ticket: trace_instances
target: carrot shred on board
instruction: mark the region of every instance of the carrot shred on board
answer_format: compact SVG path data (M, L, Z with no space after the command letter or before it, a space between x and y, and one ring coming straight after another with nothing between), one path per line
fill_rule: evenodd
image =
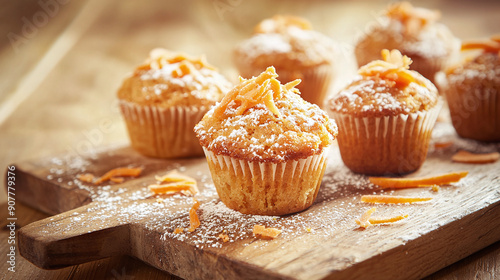
M403 219L408 217L408 215L407 214L386 218L372 218L371 216L376 210L375 206L374 208L368 209L365 213L364 212L360 218L355 220L356 223L361 227L366 228L372 225L377 224L388 223L392 223Z
M84 173L86 174L81 174L77 175L77 179L83 182L90 183L92 183L94 179L95 178L93 174L89 173Z
M186 175L184 175L180 173L176 170L173 170L162 176L155 176L155 179L160 182L162 183L181 182L186 182L184 181L196 183L196 180Z
M121 168L116 168L109 171L94 181L94 184L100 184L106 181L108 181L112 179L110 178L117 177L138 177L142 171L143 169L144 168L139 168L119 167Z
M465 163L481 164L488 163L492 163L497 161L500 157L500 153L496 152L483 154L477 154L468 152L468 151L461 150L452 156L452 161L456 162Z
M380 195L363 195L361 198L361 202L372 203L395 204L406 203L422 202L431 200L433 198L427 197L412 197L400 196Z
M444 149L449 147L453 145L453 142L451 141L448 141L444 142L438 142L434 143L434 148L437 149Z
M189 232L193 232L194 230L200 226L200 221L198 216L196 212L199 208L200 205L198 200L194 198L193 197L194 203L192 207L189 212L190 220L190 226L188 230Z
M403 214L405 215L400 215L392 217L386 218L369 218L370 225L371 224L378 224L387 223L391 223L404 219L408 217L408 214Z
M253 235L257 238L263 239L266 240L271 240L277 237L282 231L278 229L274 228L266 228L265 226L259 225L255 225L253 229Z
M183 191L187 191L193 195L197 193L199 191L198 190L195 184L182 182L175 182L177 183L163 184L153 184L148 186L148 189L156 194L161 194L174 193Z
M111 177L110 180L111 181L115 183L123 183L125 179L122 177Z
M364 212L360 218L355 220L356 223L361 227L366 228L370 226L371 224L369 220L371 215L376 211L376 208L374 207L370 209L368 209L365 213Z
M435 185L441 185L453 183L457 182L461 179L468 175L468 171L463 171L459 172L455 172L434 176L430 177L418 178L397 178L375 177L369 177L369 181L383 189L390 188L399 189L406 188L423 187L427 187Z
M174 170L162 176L155 176L155 178L160 184L152 184L148 186L148 189L156 194L165 194L181 192L187 192L193 195L197 194L199 192L196 180L188 176L184 175L180 173Z
M184 228L175 228L174 232L172 233L177 234L182 233L184 230Z

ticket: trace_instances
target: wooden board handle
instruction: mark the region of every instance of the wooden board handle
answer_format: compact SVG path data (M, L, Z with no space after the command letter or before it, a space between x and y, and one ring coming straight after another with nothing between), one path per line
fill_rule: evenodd
M95 228L83 227L74 223L71 219L76 216L68 212L59 215L32 223L23 227L19 231L19 251L22 256L37 266L46 269L54 269L79 264L104 258L119 255L129 254L131 249L129 224L108 223L111 225L104 228ZM47 227L48 224L52 226Z

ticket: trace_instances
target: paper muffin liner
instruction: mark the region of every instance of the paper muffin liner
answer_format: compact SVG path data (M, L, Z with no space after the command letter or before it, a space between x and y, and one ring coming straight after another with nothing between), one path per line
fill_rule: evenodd
M301 71L301 83L297 87L301 93L301 97L305 100L309 102L317 105L324 108L324 102L327 95L330 87L334 78L334 67L329 64L325 64L309 68ZM288 71L280 69L277 73L280 75L279 80L286 82L291 81L297 78L295 71Z
M450 59L447 57L423 58L418 56L413 56L412 59L411 69L419 73L429 80L434 83L436 79L435 77L436 73L437 73L443 69L445 69L448 64Z
M120 108L126 124L132 147L143 155L161 158L172 158L202 156L203 151L193 130L195 125L200 121L209 108L205 107L195 107L177 106L169 108L163 108L152 106L143 106L122 100L120 103Z
M480 92L482 86L477 86L475 90L471 91L465 90L460 88L460 84L455 85L450 84L446 92L451 119L456 132L462 137L482 141L500 141L500 92L492 90Z
M427 111L419 112L406 115L402 114L396 116L376 117L356 117L346 114L333 112L331 113L339 128L338 142L341 156L346 166L355 172L364 174L375 175L403 174L411 172L419 168L423 163L426 157L431 134L443 102L439 102L436 106Z
M286 161L281 163L256 162L237 159L229 156L217 155L213 152L203 147L215 187L222 202L228 207L245 214L264 215L283 215L301 211L309 207L316 198L326 166L326 148L319 154L310 156L304 159Z

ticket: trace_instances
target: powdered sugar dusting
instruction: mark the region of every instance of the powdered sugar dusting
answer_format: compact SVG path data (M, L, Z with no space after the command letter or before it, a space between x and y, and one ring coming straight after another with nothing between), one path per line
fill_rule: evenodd
M220 253L229 259L235 259L259 266L260 253L271 253L277 262L286 262L291 249L297 251L302 258L334 252L323 265L327 275L339 262L343 265L350 265L381 254L398 246L402 246L445 225L452 225L457 220L500 201L500 193L497 187L500 183L500 177L491 170L498 170L500 162L485 167L451 163L450 158L454 150L429 151L427 160L420 170L407 176L419 177L445 171L470 170L469 175L458 183L442 186L437 193L428 188L401 190L380 190L369 183L367 176L353 173L344 166L337 145L328 150L327 168L317 199L310 208L302 212L284 216L268 216L246 215L227 208L218 198L206 164L197 159L175 165L175 168L195 178L199 185L200 193L196 196L201 205L197 212L202 225L193 232L173 233L175 228L189 228L189 212L194 198L179 194L168 196L154 196L147 190L147 183L154 182L153 173L122 184L91 187L73 180L74 184L89 192L93 199L91 204L48 219L46 226L41 228L41 232L48 235L62 235L77 231L83 234L115 226L132 224L134 228L131 234L144 231L148 233L154 232L153 238L160 242L154 246L160 246L166 241L182 242L197 250L208 250L216 256ZM380 194L432 197L431 202L397 205L372 205L360 202L361 195ZM439 124L434 130L433 141L453 140L454 145L451 149L462 147L472 150L477 149L483 151L500 148L497 144L486 145L478 142L463 141L456 137L450 124ZM391 217L402 214L409 214L408 218L389 225L375 225L363 230L353 221L373 206L377 207L376 217ZM257 241L251 232L255 224L276 228L283 231L275 240ZM52 173L54 182L66 174L53 167ZM229 236L226 243L218 236L222 234ZM151 253L147 258L161 258ZM53 159L56 165L64 162L57 159ZM146 164L154 159L142 159ZM350 250L334 250L345 248Z
M146 83L142 90L145 94L149 93L153 93L157 95L161 95L167 92L183 92L194 96L200 99L205 99L215 101L219 101L222 93L226 93L232 85L227 79L215 70L206 68L202 68L196 71L191 72L182 76L174 77L172 74L173 71L179 68L180 62L178 63L165 64L161 69L152 69L145 71L141 71L139 78L144 81L154 81L154 83Z
M316 105L306 102L295 93L284 91L283 97L274 101L281 117L277 118L264 104L260 103L241 114L236 114L236 106L232 106L234 101L227 107L223 118L215 119L214 112L217 105L208 112L202 121L195 126L195 131L203 146L209 150L222 154L231 152L232 156L260 161L282 162L295 153L303 155L317 154L332 141L337 132L337 127L334 121L329 119L326 113Z
M433 107L437 103L439 98L436 90L434 86L430 88L412 82L407 87L400 89L391 81L374 77L363 77L358 75L349 85L329 101L329 109L335 112L355 114L353 115L369 113L372 115L382 116L414 113L421 110L426 110Z
M255 62L257 57L262 56L278 56L273 58L274 61L299 61L304 65L325 63L332 63L338 52L336 44L332 39L314 30L305 30L294 26L290 26L281 33L259 33L244 41L237 47L237 52L243 64L249 65ZM285 56L288 59L280 59Z

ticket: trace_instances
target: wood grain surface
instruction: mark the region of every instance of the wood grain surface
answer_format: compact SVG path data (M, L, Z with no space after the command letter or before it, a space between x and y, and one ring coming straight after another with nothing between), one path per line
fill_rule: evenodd
M6 38L9 31L23 36L22 29L26 19L33 22L33 17L44 10L37 0L10 1L2 0L0 12L0 74L0 165L2 169L13 162L24 162L63 153L79 155L110 144L128 144L125 129L115 105L115 92L126 73L143 60L150 49L159 46L196 54L206 53L209 61L230 78L237 78L230 54L233 46L248 36L252 28L259 20L277 13L297 14L308 18L316 29L337 40L348 50L365 27L390 1L219 1L215 0L197 1L60 1L59 9L44 23L37 26L35 35L27 37L18 49ZM118 279L134 278L169 279L174 277L130 257L115 257L58 270L47 271L38 269L17 254L17 272L8 273L6 261L0 265L0 277L4 279ZM498 32L498 13L500 3L494 0L466 1L412 1L417 5L442 10L442 20L461 39L485 37ZM496 279L500 273L500 243L492 245L428 277L432 279ZM19 202L16 208L18 228L48 216ZM9 252L6 193L0 191L2 226L0 248L3 255Z
M455 144L450 147L431 151L423 167L410 176L422 177L467 169L470 174L460 182L441 188L437 193L430 188L390 191L378 189L368 183L367 177L352 173L342 164L337 145L330 149L327 170L316 202L306 211L281 217L265 217L240 214L225 207L219 200L213 186L205 159L198 159L170 161L146 158L129 148L105 150L89 158L76 158L66 155L55 156L40 161L15 164L18 185L17 193L24 203L41 210L53 213L66 212L25 226L19 230L19 247L21 255L38 266L48 269L59 268L119 255L130 255L158 268L187 279L325 279L419 279L500 240L500 175L500 162L481 165L453 163L450 157L460 148L479 153L500 150L500 144L481 144L456 138L450 124L440 123L434 131L437 142L450 141ZM202 203L199 210L201 225L195 232L173 233L174 229L188 225L192 199L183 195L167 196L153 195L146 186L155 183L154 175L163 175L174 168L198 180L200 191L196 198ZM408 218L398 223L362 229L353 221L373 205L360 202L361 195L374 193L379 194L431 197L431 202L399 205L376 205L381 217L409 214ZM114 168L125 166L144 167L144 172L140 177L123 183L97 186L79 181L76 175L88 172L99 176ZM277 239L270 241L256 240L251 234L254 224L262 224L284 230ZM224 242L217 236L225 232L230 242ZM39 199L34 199L41 188L41 193L50 193Z

